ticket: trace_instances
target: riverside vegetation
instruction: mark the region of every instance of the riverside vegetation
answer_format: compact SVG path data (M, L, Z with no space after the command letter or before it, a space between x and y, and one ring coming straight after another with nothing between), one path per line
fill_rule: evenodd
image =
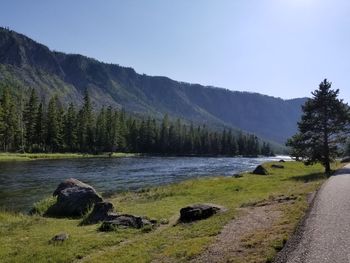
M96 154L106 152L148 153L186 155L259 155L272 155L272 150L269 144L261 141L254 135L233 133L232 130L215 131L208 129L205 125L201 126L187 125L179 119L172 122L166 114L161 122L149 117L144 119L131 116L122 111L115 110L111 107L103 107L98 111L94 109L88 93L86 92L83 105L78 109L71 103L66 110L57 96L52 97L46 106L44 101L40 101L34 89L28 91L28 97L14 92L15 88L11 87L7 84L3 84L0 88L0 152L58 153L69 152Z
M81 219L60 219L43 217L38 215L46 210L52 199L41 202L36 206L39 214L32 216L4 211L0 213L0 262L46 262L50 260L54 262L116 262L139 262L162 261L179 262L191 260L202 253L210 243L215 242L215 238L226 224L239 215L237 211L241 207L248 207L259 202L283 195L295 197L295 201L284 203L277 207L282 215L270 226L253 234L249 233L241 240L243 248L242 253L230 259L234 262L241 262L244 255L244 262L269 262L280 249L293 230L307 208L307 197L310 192L314 192L326 178L322 171L322 166L318 164L310 166L305 166L299 162L286 162L283 169L272 168L272 162L264 165L270 175L264 176L246 173L241 177L212 177L190 180L175 184L147 189L136 192L127 192L113 196L109 200L116 208L117 212L141 215L156 219L165 223L155 230L119 229L113 232L104 233L98 231L99 225L79 226ZM189 224L174 224L178 217L180 208L195 203L213 203L226 207L227 211L213 216L207 219ZM54 245L49 242L51 238L61 232L69 233L69 239L60 244Z
M41 160L44 159L62 159L85 158L110 158L133 157L138 155L134 153L128 153L116 152L111 154L111 153L92 154L74 153L11 153L5 152L7 153L1 153L0 151L0 162L19 161Z

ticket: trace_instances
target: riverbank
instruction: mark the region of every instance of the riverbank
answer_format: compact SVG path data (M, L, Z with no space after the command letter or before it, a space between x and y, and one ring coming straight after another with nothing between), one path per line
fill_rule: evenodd
M99 225L79 226L80 220L57 219L4 212L0 212L0 262L27 262L28 258L35 262L46 262L48 258L56 262L114 262L116 258L120 262L148 262L152 261L161 262L174 262L195 260L206 251L208 247L217 242L218 234L222 232L224 227L244 216L244 209L253 209L257 207L265 207L272 210L275 217L267 218L267 227L247 229L238 241L238 250L223 256L233 262L269 262L280 249L293 231L297 223L303 215L307 207L307 199L310 193L318 189L326 178L323 174L323 168L319 165L308 166L295 162L283 163L284 169L272 168L272 163L263 164L269 173L268 177L246 173L241 178L227 177L218 177L194 179L170 185L146 189L136 192L128 192L113 196L109 199L114 205L118 212L142 215L169 223L161 226L157 229L149 232L132 229L119 229L115 232L103 233L97 231ZM226 207L227 211L216 215L208 219L189 224L175 224L180 208L194 203L213 203ZM61 232L67 232L70 236L69 240L59 245L53 245L48 243L51 237Z
M0 152L0 162L5 161L24 161L49 159L63 159L86 158L113 158L132 157L136 156L153 157L187 157L210 158L260 158L277 157L279 156L269 156L257 155L245 156L235 155L237 156L227 155L195 154L157 154L135 153L126 153L122 152L108 153L93 154L75 153L18 153ZM281 156L281 158L286 158L286 156Z
M93 154L71 153L9 153L5 152L7 153L0 153L0 162L5 161L29 161L33 160L54 159L62 159L85 158L111 158L130 157L137 156L140 154L130 153L124 153L120 152L109 154L111 153Z

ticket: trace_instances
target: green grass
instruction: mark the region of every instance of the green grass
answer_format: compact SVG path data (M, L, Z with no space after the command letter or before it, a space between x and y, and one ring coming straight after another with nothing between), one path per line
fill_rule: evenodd
M135 156L138 154L128 153L113 153L111 156L107 153L94 155L90 154L74 153L0 153L0 162L3 161L28 161L32 160L49 159L62 159L83 158L108 158L131 157Z
M57 199L57 197L50 196L50 197L44 199L35 203L34 203L33 207L30 211L30 214L33 215L38 215L43 216L48 209L50 207L56 203Z
M99 225L79 226L80 220L56 219L0 212L0 262L71 262L84 258L84 262L132 262L149 262L153 260L163 262L183 262L195 257L209 245L224 226L237 215L236 209L247 203L253 203L273 196L295 194L298 198L295 203L283 205L283 216L272 228L245 238L248 247L244 262L265 262L273 257L286 239L291 233L307 207L306 197L309 192L315 191L326 178L322 173L323 169L320 165L308 166L295 162L287 162L284 169L271 169L269 164L264 164L271 175L263 176L244 174L243 178L221 177L195 179L175 184L147 189L137 193L128 192L110 198L119 212L148 216L148 217L171 222L167 225L162 225L156 230L148 232L140 230L120 229L114 232L101 233L97 231ZM190 204L204 202L217 204L227 207L228 211L195 223L185 225L181 224L173 225L177 218L180 208ZM59 245L54 245L47 243L54 235L64 231L70 235L70 240ZM231 260L235 262L242 262L239 258Z

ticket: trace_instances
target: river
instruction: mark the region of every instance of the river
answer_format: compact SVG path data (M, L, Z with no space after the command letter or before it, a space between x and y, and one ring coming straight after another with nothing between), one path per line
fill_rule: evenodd
M257 165L267 161L280 160L282 157L256 158L243 158L179 157L132 157L130 158L97 158L75 159L45 160L40 160L20 162L0 162L0 208L4 208L10 210L26 212L31 208L33 203L52 194L59 183L65 179L73 177L92 185L96 190L104 195L129 190L136 190L142 188L167 184L201 176L231 176L236 173L251 170Z

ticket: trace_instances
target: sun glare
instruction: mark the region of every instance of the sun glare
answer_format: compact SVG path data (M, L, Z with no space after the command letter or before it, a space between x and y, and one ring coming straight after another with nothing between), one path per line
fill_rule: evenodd
M314 2L314 0L279 0L279 2L282 2L287 4L292 7L302 8L311 6Z

